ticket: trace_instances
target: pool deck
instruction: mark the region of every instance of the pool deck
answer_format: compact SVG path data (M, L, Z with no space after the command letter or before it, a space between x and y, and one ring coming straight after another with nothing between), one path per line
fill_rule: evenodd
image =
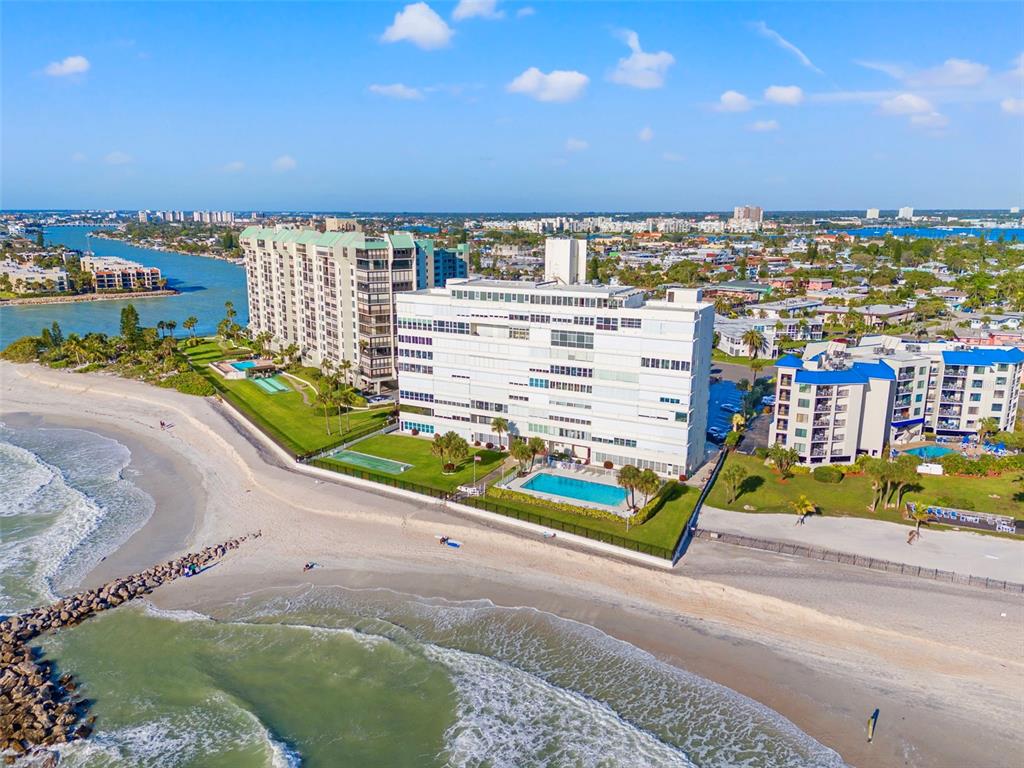
M540 492L523 486L539 474L548 474L620 488L616 483L615 473L598 468L582 466L577 471L547 466L538 466L526 476L522 477L515 476L504 484L505 488L552 501L577 506L598 509L610 512L624 519L630 516L627 502L629 493L622 503L612 506L549 493Z

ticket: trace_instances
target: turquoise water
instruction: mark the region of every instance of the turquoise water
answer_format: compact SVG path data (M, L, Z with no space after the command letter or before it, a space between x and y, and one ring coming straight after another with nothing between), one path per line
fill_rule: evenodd
M255 367L256 363L253 361L242 361L231 363L231 366L237 370L242 371Z
M833 233L840 232L860 237L883 237L889 233L897 237L907 237L937 239L952 237L976 237L983 234L987 240L995 241L1002 236L1007 241L1013 240L1024 241L1024 229L1018 228L993 228L951 227L947 229L942 229L923 227L864 227L859 229L834 230Z
M540 473L525 483L522 487L529 490L560 496L575 500L611 506L616 506L622 503L627 495L625 489L614 486L548 473Z
M595 628L526 607L501 607L484 600L453 602L390 591L307 587L242 596L207 613L162 611L143 601L106 612L80 626L39 638L45 653L76 677L98 720L92 738L63 748L60 764L69 768L443 768L842 768L841 758L770 709L732 691L658 659ZM25 609L72 590L87 570L148 520L154 501L132 483L131 452L118 442L78 429L4 428L0 432L0 613Z
M909 449L903 452L918 456L922 458L937 458L957 452L953 450L941 446L931 445Z
M248 314L245 272L242 266L217 259L177 254L136 247L117 241L92 238L92 248L99 256L117 256L160 268L170 287L182 292L177 296L30 306L0 306L0 349L21 336L38 334L41 328L57 320L66 334L73 332L81 335L94 331L114 335L119 332L120 310L130 302L139 312L141 325L153 327L160 319L177 321L177 334L184 334L183 321L191 315L200 321L195 330L198 334L215 333L217 323L224 318L224 301L232 301L237 314L235 321L242 325L248 324ZM53 227L44 230L46 240L82 250L86 249L86 235L96 227Z

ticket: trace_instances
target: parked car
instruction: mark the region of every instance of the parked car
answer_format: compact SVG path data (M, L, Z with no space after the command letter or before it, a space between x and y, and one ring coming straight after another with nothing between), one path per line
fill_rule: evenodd
M728 412L733 414L738 413L742 410L740 406L732 403L724 403L720 405L721 410Z

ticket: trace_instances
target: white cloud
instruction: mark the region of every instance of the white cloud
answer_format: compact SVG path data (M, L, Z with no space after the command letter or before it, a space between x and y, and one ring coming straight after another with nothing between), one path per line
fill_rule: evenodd
M1003 112L1016 115L1024 115L1024 99L1016 98L1005 98L1000 102L1000 106Z
M115 150L107 154L104 158L104 162L109 165L113 165L117 166L130 164L133 160L131 156L123 151Z
M935 128L941 128L947 126L949 121L946 116L938 112L933 111L929 113L911 115L910 120L911 124L924 127Z
M535 15L536 11L532 6L525 6L520 8L516 13L517 18L523 18Z
M682 162L685 160L684 156L677 153L671 152L664 152L662 155L662 159L667 162Z
M654 136L654 132L650 126L645 126L639 131L638 136L639 140L643 142L650 142Z
M869 61L860 60L855 62L862 67L883 73L894 79L903 80L907 74L904 68L898 65L885 62Z
M272 167L275 172L287 172L293 170L297 167L297 162L291 155L286 154L276 158L273 162Z
M715 107L716 111L727 112L741 112L750 110L754 104L743 94L733 90L728 90L721 95L718 103Z
M581 96L590 80L587 76L577 71L554 70L549 73L544 73L536 67L531 67L510 82L506 87L507 92L526 94L539 101L550 102L563 102L573 100Z
M79 55L74 55L67 57L60 61L52 62L45 67L44 71L47 76L60 77L86 73L90 68L90 62L86 57Z
M565 144L565 149L570 152L577 152L587 150L590 144L585 140L573 137L570 137Z
M748 130L755 132L769 132L779 130L780 126L777 120L772 119L768 120L761 120L755 121L748 126Z
M385 31L382 37L383 42L408 41L425 50L432 50L447 46L454 32L442 18L424 1L407 5L395 15L393 23Z
M72 153L70 160L74 163L82 163L87 162L88 158L86 154L77 150L76 152Z
M637 88L646 89L661 88L664 84L665 76L669 67L675 62L673 55L666 51L651 53L642 50L637 33L629 29L620 31L619 35L632 51L630 56L619 59L618 64L609 77L612 82Z
M226 173L236 174L245 170L245 163L240 160L237 160L226 163L221 169Z
M926 98L910 93L902 93L891 98L882 101L880 105L881 111L886 114L897 115L923 114L935 111L933 105Z
M915 73L908 78L908 83L913 86L922 87L965 87L979 84L986 79L989 69L986 65L964 59L950 58L941 65Z
M777 32L768 27L764 21L755 21L752 26L760 35L775 42L778 46L792 53L806 67L820 74L824 74L809 58L804 52L795 45L784 38Z
M419 100L423 99L423 94L418 88L407 86L401 83L384 85L380 84L371 84L368 89L373 93L392 98L406 100Z
M1024 51L1012 60L1012 69L1010 70L1010 74L1018 77L1024 78Z
M804 94L802 90L799 86L784 86L772 85L765 89L764 94L764 99L769 102L777 104L793 106L799 105L804 99Z
M458 21L476 17L487 19L500 19L505 17L504 11L497 10L497 0L460 0L452 14L453 20Z

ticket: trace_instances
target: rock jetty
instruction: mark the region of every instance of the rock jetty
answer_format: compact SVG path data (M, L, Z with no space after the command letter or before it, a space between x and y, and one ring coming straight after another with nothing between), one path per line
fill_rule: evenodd
M6 764L12 764L20 757L91 735L95 718L87 716L88 702L77 695L77 685L69 673L56 678L51 664L41 658L41 654L27 644L43 633L77 625L89 617L149 593L164 583L201 571L250 538L258 538L261 534L257 532L191 553L133 575L116 579L100 587L70 595L48 606L34 609L0 621L0 751Z

